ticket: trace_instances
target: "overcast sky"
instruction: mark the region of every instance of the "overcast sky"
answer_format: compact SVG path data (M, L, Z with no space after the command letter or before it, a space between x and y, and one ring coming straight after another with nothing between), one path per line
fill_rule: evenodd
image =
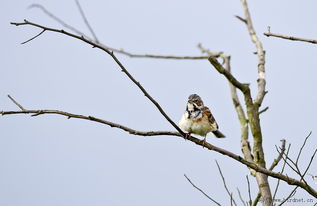
M246 176L248 169L231 159L177 137L167 136L147 137L133 136L121 130L89 121L72 119L54 115L43 115L36 117L25 115L0 116L0 205L11 206L53 206L150 205L154 206L169 205L213 205L210 201L191 186L185 178L184 173L208 194L223 205L230 205L230 199L226 193L214 160L219 162L230 190L240 206L236 187L240 190L244 200L248 199ZM5 95L10 94L27 109L56 109L73 113L93 116L118 123L139 130L174 130L153 105L129 79L123 74L115 63L107 54L84 43L60 34L46 32L36 39L24 45L19 44L37 34L41 31L30 26L16 27L8 23L13 21L21 22L25 19L47 26L62 29L61 25L55 22L38 9L26 9L33 3L39 3L71 25L90 35L73 0L58 1L4 0L0 8L1 52L0 110L19 110ZM81 0L81 4L100 41L109 46L135 53L171 55L202 55L196 47L198 43L215 52L221 51L231 56L233 72L241 82L251 83L253 96L256 92L257 62L255 50L244 24L233 16L244 16L240 1L189 0L159 1L146 0L86 1ZM317 128L316 61L317 45L264 37L269 25L272 32L308 38L317 39L316 14L317 4L316 0L292 1L257 1L248 2L253 22L266 52L267 91L262 107L269 106L269 110L262 115L263 143L268 166L277 155L275 148L283 138L291 145L291 157L295 157L305 137L309 132L313 132L302 155L300 166L304 168L317 144L316 138ZM209 134L207 140L211 143L240 155L240 127L233 107L227 82L206 60L178 60L134 59L118 54L118 58L135 77L161 105L168 115L177 123L184 111L188 95L198 93L211 109L222 131L228 137L218 140ZM276 198L284 198L293 188L283 183ZM254 178L250 176L252 198L256 196L258 190ZM313 197L301 190L294 196L306 200ZM308 172L317 175L317 166L315 160ZM275 179L270 178L272 188L277 183ZM287 175L297 177L288 168ZM317 189L308 175L307 180Z

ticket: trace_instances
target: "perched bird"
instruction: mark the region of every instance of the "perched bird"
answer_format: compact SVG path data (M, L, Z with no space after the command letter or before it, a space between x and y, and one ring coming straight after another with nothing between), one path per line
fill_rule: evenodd
M195 94L193 94L189 96L187 105L186 106L186 110L184 114L183 114L179 123L179 127L183 130L188 132L190 136L191 133L199 135L204 137L203 141L205 144L206 140L206 137L207 133L211 132L218 138L224 138L225 136L218 129L218 125L212 114L208 107L204 106L204 104L202 100L199 95Z

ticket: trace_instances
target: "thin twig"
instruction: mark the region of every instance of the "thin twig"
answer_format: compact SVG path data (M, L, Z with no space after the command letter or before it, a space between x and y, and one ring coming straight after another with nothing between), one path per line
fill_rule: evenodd
M268 106L263 109L259 111L259 114L261 114L265 112L270 108Z
M232 196L232 194L229 190L226 184L225 179L222 172L220 167L217 161L218 160L215 160L217 167L222 179L222 181L224 185L224 187L231 200L235 206L237 206L236 202L235 201Z
M208 56L184 56L166 55L162 55L144 54L136 54L128 52L122 49L116 49L109 47L107 48L117 53L119 53L128 56L132 58L152 58L159 59L184 60L203 60L208 59Z
M271 165L269 169L270 170L272 171L275 167L276 166L277 166L279 162L282 158L283 155L285 151L285 145L286 141L287 140L283 139L279 141L281 141L281 152L279 152L279 154L277 158L275 159L274 160Z
M199 191L210 200L216 204L220 206L222 205L208 195L201 189L194 184L186 175L185 173L184 175L185 177L192 186Z
M246 204L242 197L241 193L238 187L237 189L238 195L240 200L244 206L246 206Z
M308 171L308 170L310 167L316 154L317 150L316 148L313 154L310 159L310 161L307 166L303 174L303 181L305 181L306 185L307 183L304 178L304 177Z
M307 43L317 44L317 40L311 39L302 38L291 36L284 35L275 33L267 32L266 32L262 34L266 35L264 36L271 37L275 37L288 40L296 41L309 42Z
M150 58L161 59L182 60L203 60L208 58L208 56L190 56L186 55L186 56L165 55L144 54L137 54L125 51L126 50L121 49L117 49L106 45L91 38L79 30L62 20L54 14L46 9L45 7L39 4L33 4L28 8L37 8L43 11L47 16L51 18L55 21L60 24L67 29L79 35L79 36L83 36L84 38L94 42L108 49L114 52L128 56L132 58ZM215 55L217 54L216 52Z
M235 15L236 18L246 24L247 24L247 23L246 19L243 18L237 15Z
M252 206L256 206L258 203L261 197L261 193L259 191L258 193L252 204Z
M284 154L282 157L286 164L297 174L298 174L298 172L295 165L295 169L294 166L289 163L290 161L293 165L294 162L287 156L289 155ZM276 150L280 153L279 149L276 147Z
M249 179L247 174L246 176L248 188L249 203L250 206L252 205L251 189Z
M79 2L79 0L75 0L76 4L81 15L83 19L85 24L89 30L93 37L95 42L98 43L99 43L99 41L95 33L87 19L85 14Z
M25 108L20 104L12 97L9 95L7 95L9 99L23 111L25 111Z
M296 159L296 163L295 161L296 165L297 165L301 154L303 149L304 148L307 141L310 136L311 136L312 132L310 130L310 132L306 137L304 141L302 146L301 146L300 150Z
M82 32L68 24L58 17L51 12L49 11L43 6L39 4L33 4L28 7L29 8L37 8L43 11L47 16L51 18L55 21L60 24L64 27L72 31L81 36L84 36L86 38L90 38L87 36Z
M277 206L282 206L285 202L296 194L296 191L298 187L297 185L290 193L287 197L283 199L283 201Z
M233 206L233 196L232 195L234 194L230 193L229 196L230 194L230 205Z
M30 25L46 30L44 31L49 31L59 33L61 33L74 38L78 39L87 43L91 45L95 48L98 48L110 55L120 68L123 73L127 75L127 76L142 92L155 106L159 111L172 126L184 137L186 137L186 135L171 119L165 112L159 104L145 89L127 70L114 54L114 53L107 48L101 46L101 45L89 40L84 38L83 36L79 36L65 31L47 27L25 20L24 19L24 23L10 23L17 26L24 25Z
M273 196L273 201L275 198L280 184L280 180L278 180L277 182L277 186L276 184L275 190ZM286 160L284 160L281 171L280 173L283 174L286 164ZM289 144L287 149L286 151L286 155L288 156L291 146L291 144Z
M45 32L44 28L40 33L31 38L30 39L23 42L20 44L25 44L29 42L38 37Z
M297 156L296 160L294 161L287 155L285 155L285 159L286 159L293 164L293 166L291 165L287 162L288 166L296 173L300 176L300 181L303 181L304 183L304 184L308 185L307 181L305 180L305 176L307 172L310 167L315 155L317 151L317 148L311 157L310 161L307 166L304 172L305 173L302 173L300 168L299 167L298 162L304 147L305 147L307 141L311 134L311 131L308 136L305 139L302 146L301 147Z

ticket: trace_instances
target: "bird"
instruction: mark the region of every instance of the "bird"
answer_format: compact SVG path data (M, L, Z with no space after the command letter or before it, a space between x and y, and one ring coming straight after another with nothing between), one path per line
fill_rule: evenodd
M205 106L200 96L196 94L193 94L188 97L188 101L186 107L186 109L179 122L179 127L184 131L188 132L187 136L188 135L192 134L196 134L204 137L203 142L204 145L206 142L206 135L210 132L211 132L218 138L224 138L225 136L223 133L218 130L218 125L209 108Z

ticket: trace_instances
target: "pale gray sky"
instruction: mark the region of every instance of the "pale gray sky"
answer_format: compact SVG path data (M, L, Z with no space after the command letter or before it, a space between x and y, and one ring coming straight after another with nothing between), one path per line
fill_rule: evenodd
M244 198L248 200L246 178L247 168L224 156L202 148L182 139L170 136L148 137L133 136L120 130L96 123L50 115L35 117L20 115L16 116L4 116L0 118L0 205L50 206L153 205L213 205L210 201L191 186L182 175L186 174L196 184L212 197L224 205L230 204L215 164L218 160L236 201L241 205L235 188L239 187ZM21 22L25 19L56 28L63 28L37 9L26 9L33 3L41 4L70 24L89 34L82 20L73 0L57 1L3 0L1 7L1 53L0 110L18 110L5 95L10 94L27 109L55 109L97 117L122 124L138 130L174 130L157 110L119 69L112 59L104 53L79 41L59 34L46 32L38 38L24 45L19 44L39 33L38 29L29 26L17 27L10 25L11 21ZM137 0L97 1L80 1L83 8L101 42L116 48L138 53L185 55L201 55L196 46L199 42L214 52L221 51L231 56L233 73L243 82L251 82L254 94L256 90L257 65L254 46L251 42L244 24L237 20L233 15L244 15L239 1L187 0L162 1ZM268 92L263 105L271 108L261 116L267 165L271 163L277 155L274 145L279 145L282 137L292 144L293 155L297 151L309 131L313 132L302 158L303 167L316 147L316 107L317 103L316 88L316 61L317 45L269 38L262 35L270 25L272 32L317 39L316 14L317 2L313 0L295 1L270 1L249 1L253 23L266 51L267 88ZM192 93L198 93L211 109L226 139L218 139L208 136L208 142L241 155L239 124L231 100L227 81L205 60L175 60L133 59L117 54L118 58L135 77L161 105L172 119L177 122L183 113L188 95ZM292 188L282 184L282 189L276 197L283 198ZM253 199L257 192L254 178L250 177ZM295 197L307 199L312 197L299 190ZM316 160L308 173L317 174ZM289 169L286 174L296 177ZM276 179L270 179L272 185L276 184Z

